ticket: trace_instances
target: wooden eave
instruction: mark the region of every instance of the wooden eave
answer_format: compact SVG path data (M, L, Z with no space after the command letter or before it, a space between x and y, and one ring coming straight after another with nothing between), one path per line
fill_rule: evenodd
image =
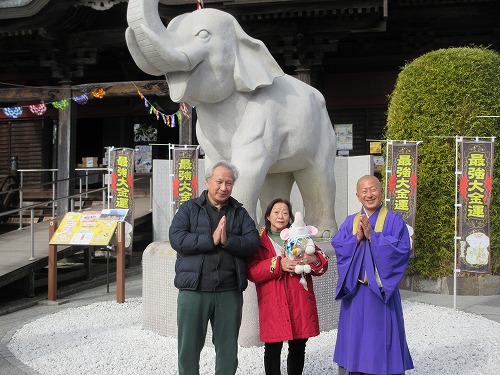
M152 80L150 81L122 82L92 83L76 85L70 87L73 96L90 93L96 89L103 88L106 92L106 98L115 97L124 97L138 95L138 88L144 96L156 96L165 97L169 95L168 86L164 80ZM3 103L19 103L31 101L44 102L56 101L63 99L67 99L66 95L68 87L28 87L0 89L0 101Z

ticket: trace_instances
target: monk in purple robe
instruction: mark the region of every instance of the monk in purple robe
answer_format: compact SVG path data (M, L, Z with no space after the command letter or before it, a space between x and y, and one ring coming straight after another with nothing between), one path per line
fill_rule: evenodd
M363 207L359 213L348 216L332 240L332 245L336 253L338 272L338 282L336 290L336 299L341 301L337 340L334 353L334 360L339 366L339 375L347 375L374 374L378 375L401 374L414 367L409 351L406 340L401 300L398 285L407 267L411 251L410 240L407 227L401 216L382 205L382 189L379 180L373 176L364 176L358 180L356 194Z

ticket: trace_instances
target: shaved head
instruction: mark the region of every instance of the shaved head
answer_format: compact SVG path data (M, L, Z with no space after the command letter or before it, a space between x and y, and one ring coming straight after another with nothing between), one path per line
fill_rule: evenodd
M381 189L381 184L378 178L372 175L365 175L360 178L359 179L357 183L357 189L358 191L363 182L367 181L367 180L378 185Z
M359 201L363 206L367 214L370 215L377 210L380 206L382 202L382 195L383 191L379 179L374 176L370 175L365 175L358 180L357 184L357 188L356 195Z

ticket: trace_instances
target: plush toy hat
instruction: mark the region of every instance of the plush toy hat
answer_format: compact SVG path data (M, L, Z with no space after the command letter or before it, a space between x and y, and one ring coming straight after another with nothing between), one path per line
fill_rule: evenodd
M283 229L280 233L281 240L286 240L293 237L301 237L313 235L313 236L318 233L318 229L313 226L307 226L304 222L303 217L301 212L296 212L294 221L291 227Z

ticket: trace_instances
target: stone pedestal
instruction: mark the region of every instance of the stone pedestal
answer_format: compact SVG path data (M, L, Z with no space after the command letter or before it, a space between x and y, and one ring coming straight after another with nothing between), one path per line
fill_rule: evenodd
M335 253L331 245L331 238L327 238L323 239L315 239L316 244L329 258L329 267L327 272L323 276L313 278L315 295L316 297L320 327L320 331L329 331L337 328L340 309L340 302L335 301L335 291L338 279L338 275L336 263Z
M174 282L176 253L167 241L151 243L143 253L143 311L142 318L143 328L167 336L177 337L177 329L176 314L178 290L174 286ZM337 278L334 253L328 238L316 244L330 257L329 270L323 275L313 279L317 302L320 326L321 331L327 331L337 328L340 303L334 301L334 296ZM255 286L251 281L244 294L243 317L239 338L239 345L243 347L258 346L262 344L259 339L258 308ZM206 345L212 345L210 324L206 340Z
M143 306L142 323L144 328L165 336L177 337L177 319L176 315L178 290L174 285L176 253L167 241L150 243L143 253ZM253 283L249 283L248 289L244 292L243 318L239 338L239 345L243 347L257 346L261 344L259 340L257 303L256 289ZM209 324L205 344L211 346L211 329Z
M177 308L177 290L174 286L174 269L176 256L176 252L171 248L168 242L153 242L144 250L142 259L143 275L143 285L142 289L143 303L142 323L144 328L165 336L177 336L176 312Z

